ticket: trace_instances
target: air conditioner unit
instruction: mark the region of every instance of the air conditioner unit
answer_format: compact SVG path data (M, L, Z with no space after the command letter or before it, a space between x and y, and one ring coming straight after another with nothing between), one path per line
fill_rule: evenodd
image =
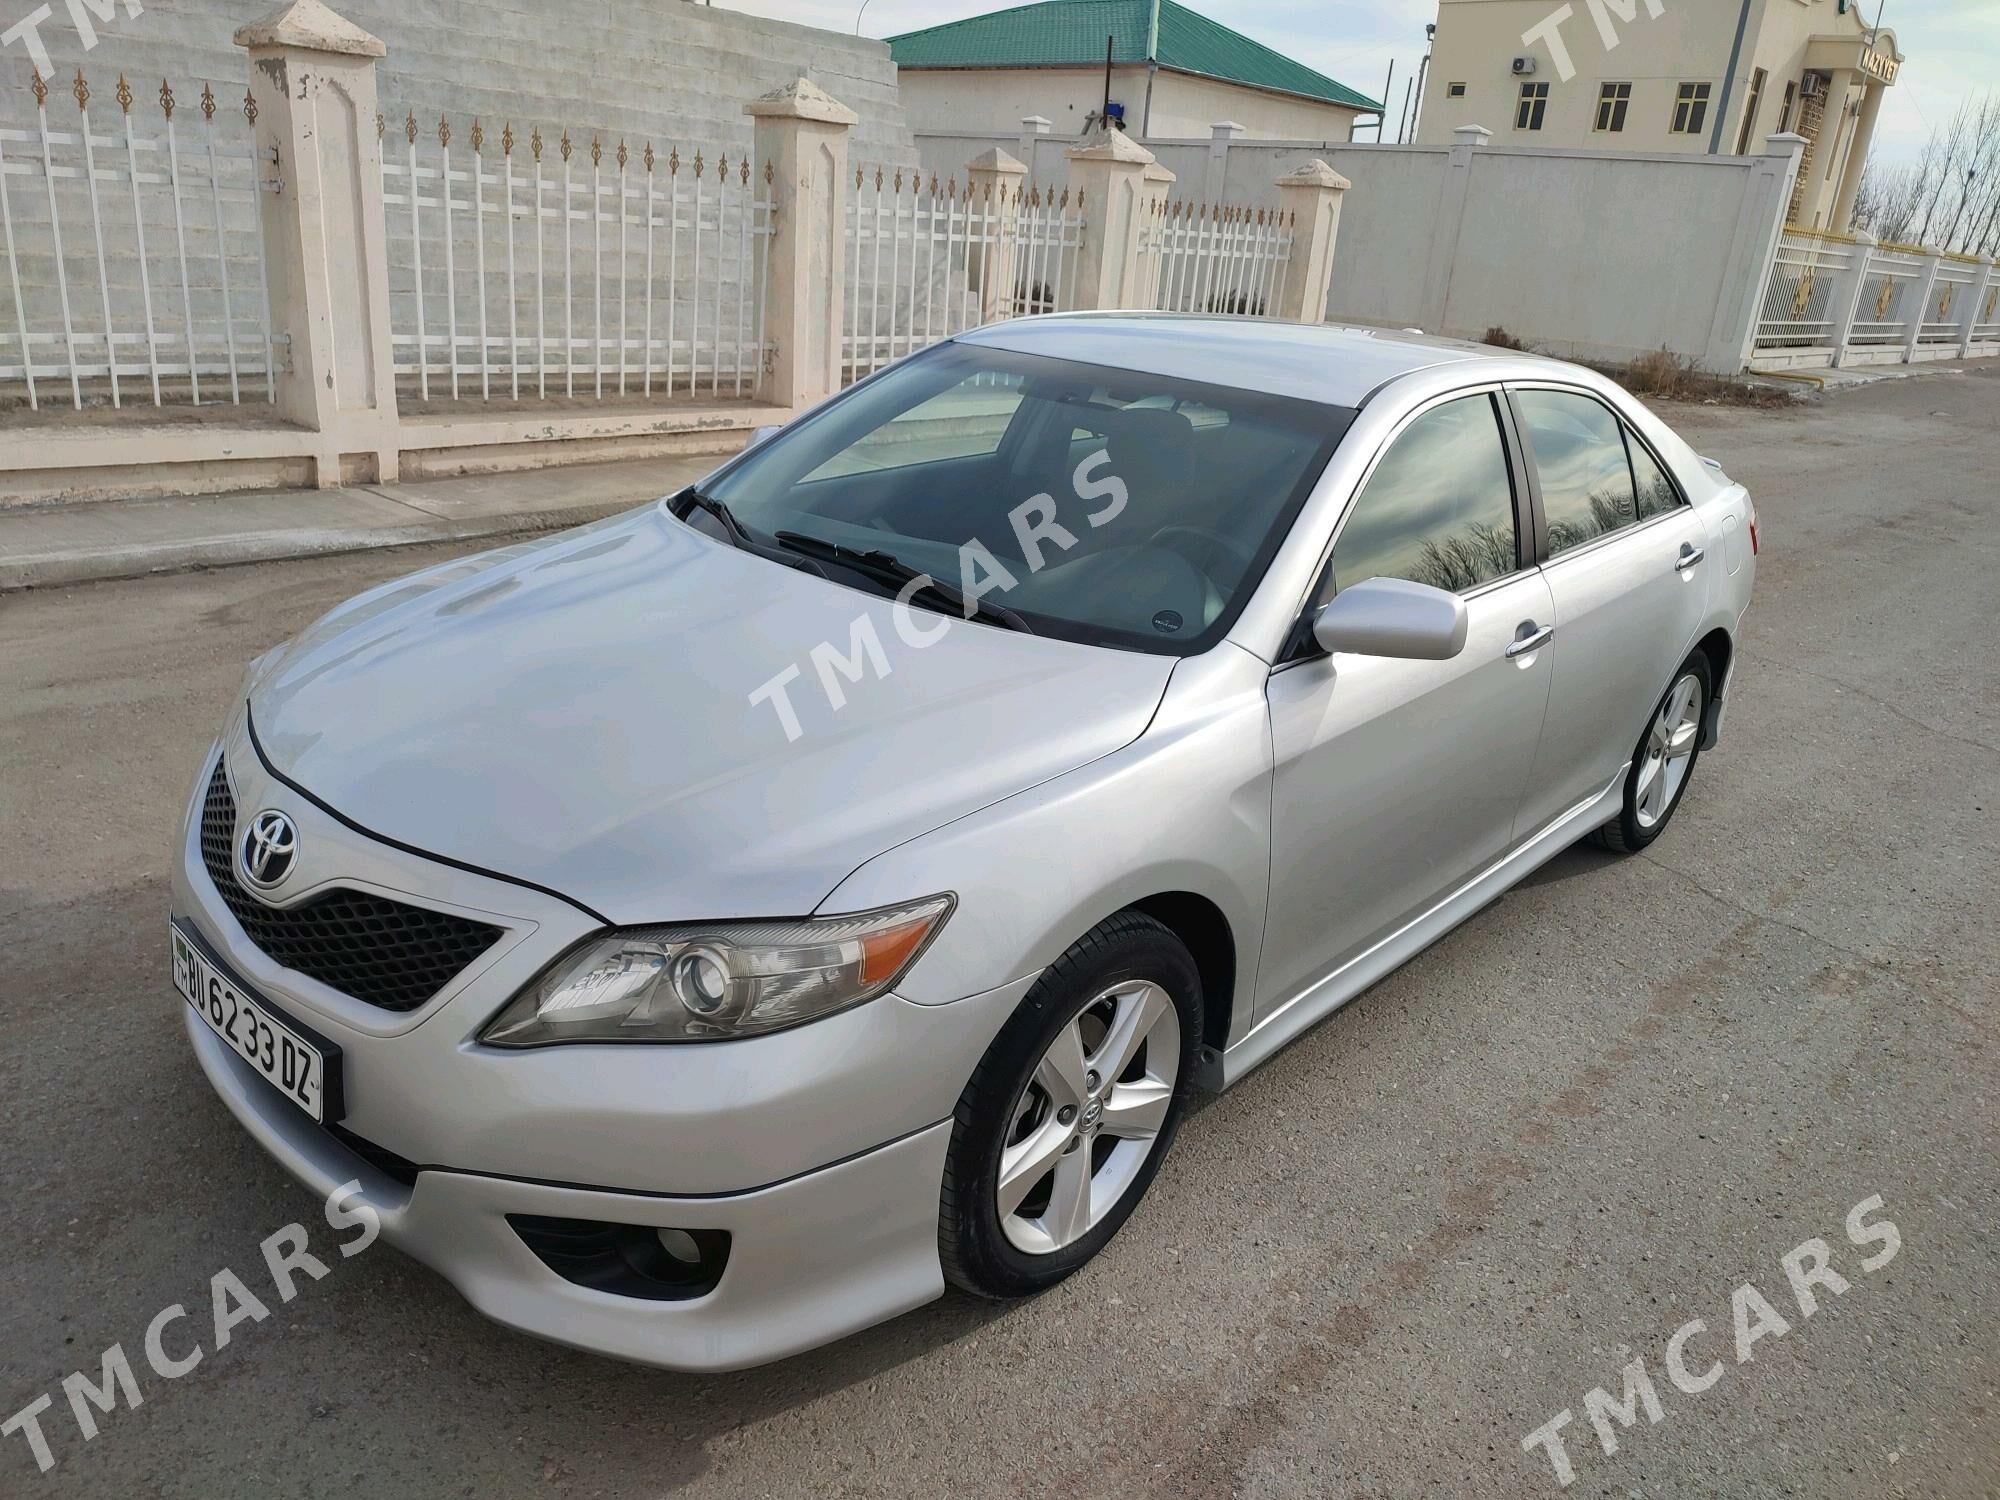
M1804 98L1822 98L1827 92L1827 78L1823 73L1810 72L1803 74L1801 93Z
M1537 59L1532 56L1517 56L1512 59L1511 72L1518 76L1532 75L1536 71Z

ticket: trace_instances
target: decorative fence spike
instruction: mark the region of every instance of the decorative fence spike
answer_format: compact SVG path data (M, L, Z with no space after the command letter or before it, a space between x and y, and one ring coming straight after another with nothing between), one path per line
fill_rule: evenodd
M80 67L76 72L71 91L77 102L80 110L86 109L90 95L90 90Z
M593 166L601 166L603 155L603 150L600 139L594 134L591 143L590 153Z
M470 145L475 154L480 153L483 145L484 135L482 124L479 119L475 117L470 134Z
M628 163L628 147L622 138L617 147L615 158L617 164L621 170L625 169Z
M163 79L157 96L165 116L171 119L175 105L175 99L168 80Z
M246 89L243 106L246 119L249 124L254 125L258 116L258 107L253 94Z
M206 121L212 122L217 106L215 98L209 85L204 83L200 103L200 107Z
M503 156L511 156L516 139L511 127L511 121L506 121L503 126L501 140Z
M132 102L135 97L122 71L119 76L115 95L121 107L121 112L129 115Z
M48 86L38 69L31 69L31 90L36 100L38 109L45 107L48 94Z
M559 142L559 151L562 158L565 162L571 160L573 153L573 144L566 127Z
M544 141L538 126L532 127L530 144L533 158L538 164L541 160L544 148Z
M447 119L441 115L438 123L437 132L441 148L448 148L452 133Z
M414 147L418 129L413 110L411 110L406 117L405 126L406 142Z
M645 169L650 175L654 170L656 158L653 146L649 140L645 145L642 158Z

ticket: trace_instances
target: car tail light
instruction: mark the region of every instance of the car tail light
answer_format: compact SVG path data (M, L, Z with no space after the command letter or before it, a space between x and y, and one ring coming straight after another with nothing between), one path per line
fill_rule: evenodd
M1748 524L1748 531L1753 557L1757 556L1760 551L1757 514L1753 503L1749 506Z

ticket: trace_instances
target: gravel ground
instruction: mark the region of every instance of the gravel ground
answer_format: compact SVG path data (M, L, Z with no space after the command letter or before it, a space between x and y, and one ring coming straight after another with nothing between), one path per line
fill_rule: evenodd
M249 658L348 594L454 548L273 564L0 598L0 1379L0 1418L47 1392L55 1468L39 1475L21 1434L0 1438L0 1496L1116 1494L1285 1496L1555 1495L1553 1465L1521 1439L1563 1411L1577 1495L2000 1495L2000 1121L1995 1002L2000 963L2000 655L1993 646L2000 563L2000 375L1987 370L1887 381L1788 412L1667 407L1665 413L1757 494L1765 549L1723 746L1703 763L1673 830L1641 858L1572 851L1191 1120L1146 1204L1096 1264L1032 1304L992 1307L956 1296L839 1345L763 1370L704 1380L636 1369L526 1340L474 1316L442 1280L386 1247L344 1262L169 1383L139 1353L153 1315L176 1301L195 1313L167 1342L209 1345L209 1278L226 1266L267 1290L258 1241L296 1219L331 1253L317 1207L247 1140L198 1077L166 976L165 861L188 782ZM143 1400L82 1441L59 1383L119 1341L139 1365ZM1664 1419L1620 1429L1607 1456L1583 1400L1639 1357L1652 1374ZM1817 1236L1851 1285L1802 1320L1779 1258ZM1747 1281L1792 1325L1735 1361L1731 1293ZM1902 1245L1873 1272L1843 1226L1852 1207L1878 1194ZM1667 1341L1699 1316L1688 1364L1724 1363L1713 1387L1689 1396L1666 1378Z

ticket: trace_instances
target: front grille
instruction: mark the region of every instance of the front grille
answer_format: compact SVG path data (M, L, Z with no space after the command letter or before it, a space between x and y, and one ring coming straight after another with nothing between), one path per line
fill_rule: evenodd
M426 1003L502 936L502 928L348 889L333 889L292 908L278 909L263 904L239 883L233 867L237 811L223 762L219 759L203 807L201 834L202 859L217 892L255 946L273 960L366 1003L394 1012L409 1012Z

